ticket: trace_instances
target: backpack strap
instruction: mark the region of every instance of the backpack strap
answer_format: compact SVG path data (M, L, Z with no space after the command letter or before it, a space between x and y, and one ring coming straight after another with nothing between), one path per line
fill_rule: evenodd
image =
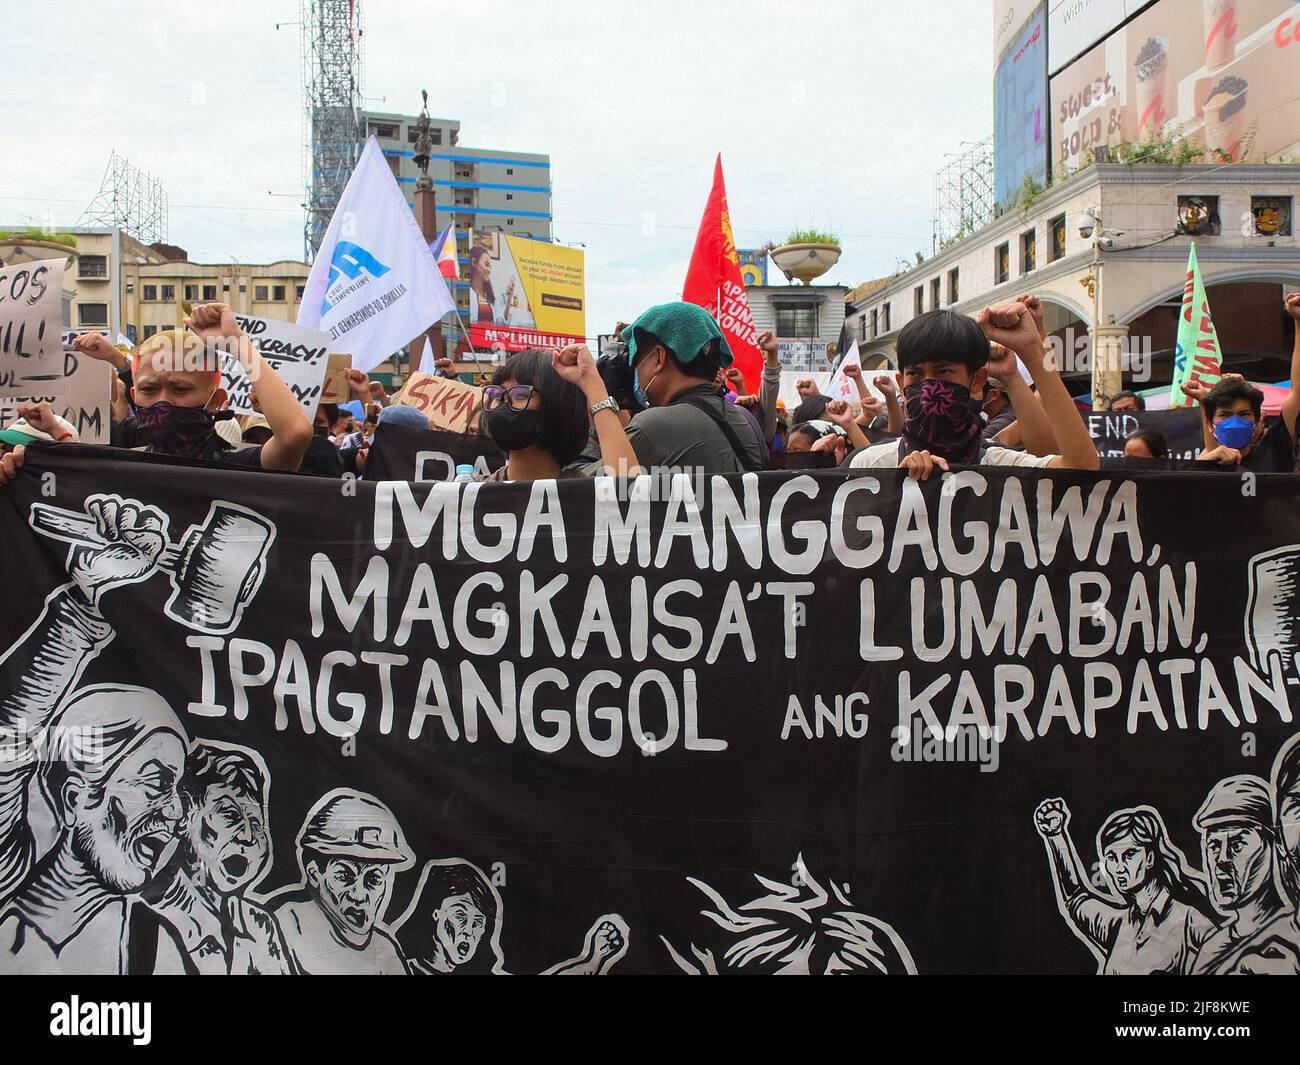
M763 460L754 458L741 442L722 412L718 411L702 396L686 396L677 401L688 404L706 414L718 427L728 441L743 469L749 473L763 469Z

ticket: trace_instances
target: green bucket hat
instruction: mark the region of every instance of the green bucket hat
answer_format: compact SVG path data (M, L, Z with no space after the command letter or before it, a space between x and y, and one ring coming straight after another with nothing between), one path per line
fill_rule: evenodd
M643 334L651 334L671 350L681 363L688 363L715 345L719 353L719 366L725 368L733 363L733 355L716 321L703 307L684 302L672 302L654 306L647 310L624 330L623 337L628 346L630 364L634 365L638 357L638 348L644 341Z

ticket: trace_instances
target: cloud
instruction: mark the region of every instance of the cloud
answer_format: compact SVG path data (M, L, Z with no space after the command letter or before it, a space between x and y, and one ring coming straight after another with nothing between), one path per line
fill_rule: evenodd
M454 6L393 0L365 5L365 92L371 108L414 113L427 87L432 114L460 120L465 145L551 155L556 238L587 245L589 334L679 292L718 151L723 155L736 238L742 246L779 238L796 225L830 226L842 235L845 256L826 280L853 283L890 272L917 250L929 252L931 175L962 141L983 139L992 128L991 16L987 5L901 4L887 0L798 5L771 0L638 3L615 0L527 5L490 1ZM163 182L171 199L170 236L197 260L271 261L302 255L302 214L294 195L301 189L303 159L298 26L274 26L298 18L292 0L231 1L214 9L142 8L67 0L10 11L0 61L27 104L0 113L6 164L0 185L0 221L23 222L25 215L71 225L95 192L112 147Z

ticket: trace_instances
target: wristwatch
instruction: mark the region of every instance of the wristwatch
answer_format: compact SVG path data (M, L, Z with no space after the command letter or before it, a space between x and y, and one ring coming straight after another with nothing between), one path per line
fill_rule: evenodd
M588 415L593 416L602 410L606 409L610 409L616 412L620 410L619 403L611 396L607 396L606 398L590 407Z

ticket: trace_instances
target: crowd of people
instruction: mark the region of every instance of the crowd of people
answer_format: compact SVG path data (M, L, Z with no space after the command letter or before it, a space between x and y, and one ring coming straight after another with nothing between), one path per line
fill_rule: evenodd
M480 477L498 481L609 475L631 476L664 468L726 474L771 469L838 467L849 469L899 467L919 481L960 464L1096 470L1101 462L1084 420L1051 361L1041 302L1027 294L972 317L941 309L917 316L901 330L896 344L897 371L873 377L878 399L855 364L844 369L859 394L855 405L819 393L811 378L798 381L799 404L790 412L779 399L781 372L777 339L768 331L757 339L765 357L757 392L750 392L723 334L708 311L688 303L664 303L617 327L618 348L596 359L585 345L513 353L497 365L470 426L505 456L504 466ZM360 369L346 371L355 409L321 402L310 419L296 396L243 332L227 304L196 305L183 328L156 333L127 355L94 331L74 340L77 351L115 367L110 444L185 459L328 477L364 476L366 460L381 425L430 426L421 410L398 403ZM1200 382L1183 388L1202 411L1204 444L1198 463L1258 472L1295 472L1300 389L1300 335L1298 330L1288 393L1276 418L1265 420L1263 393L1239 375L1228 373L1211 388ZM44 403L19 408L20 420L0 435L0 484L10 481L26 460L28 445L76 441L76 430ZM231 412L218 361L223 353L239 360L251 382L251 416ZM1158 430L1140 426L1125 441L1126 457L1153 460L1168 458L1169 445ZM1114 411L1140 411L1143 397L1122 391L1111 404ZM1286 297L1285 313L1300 324L1300 292Z

